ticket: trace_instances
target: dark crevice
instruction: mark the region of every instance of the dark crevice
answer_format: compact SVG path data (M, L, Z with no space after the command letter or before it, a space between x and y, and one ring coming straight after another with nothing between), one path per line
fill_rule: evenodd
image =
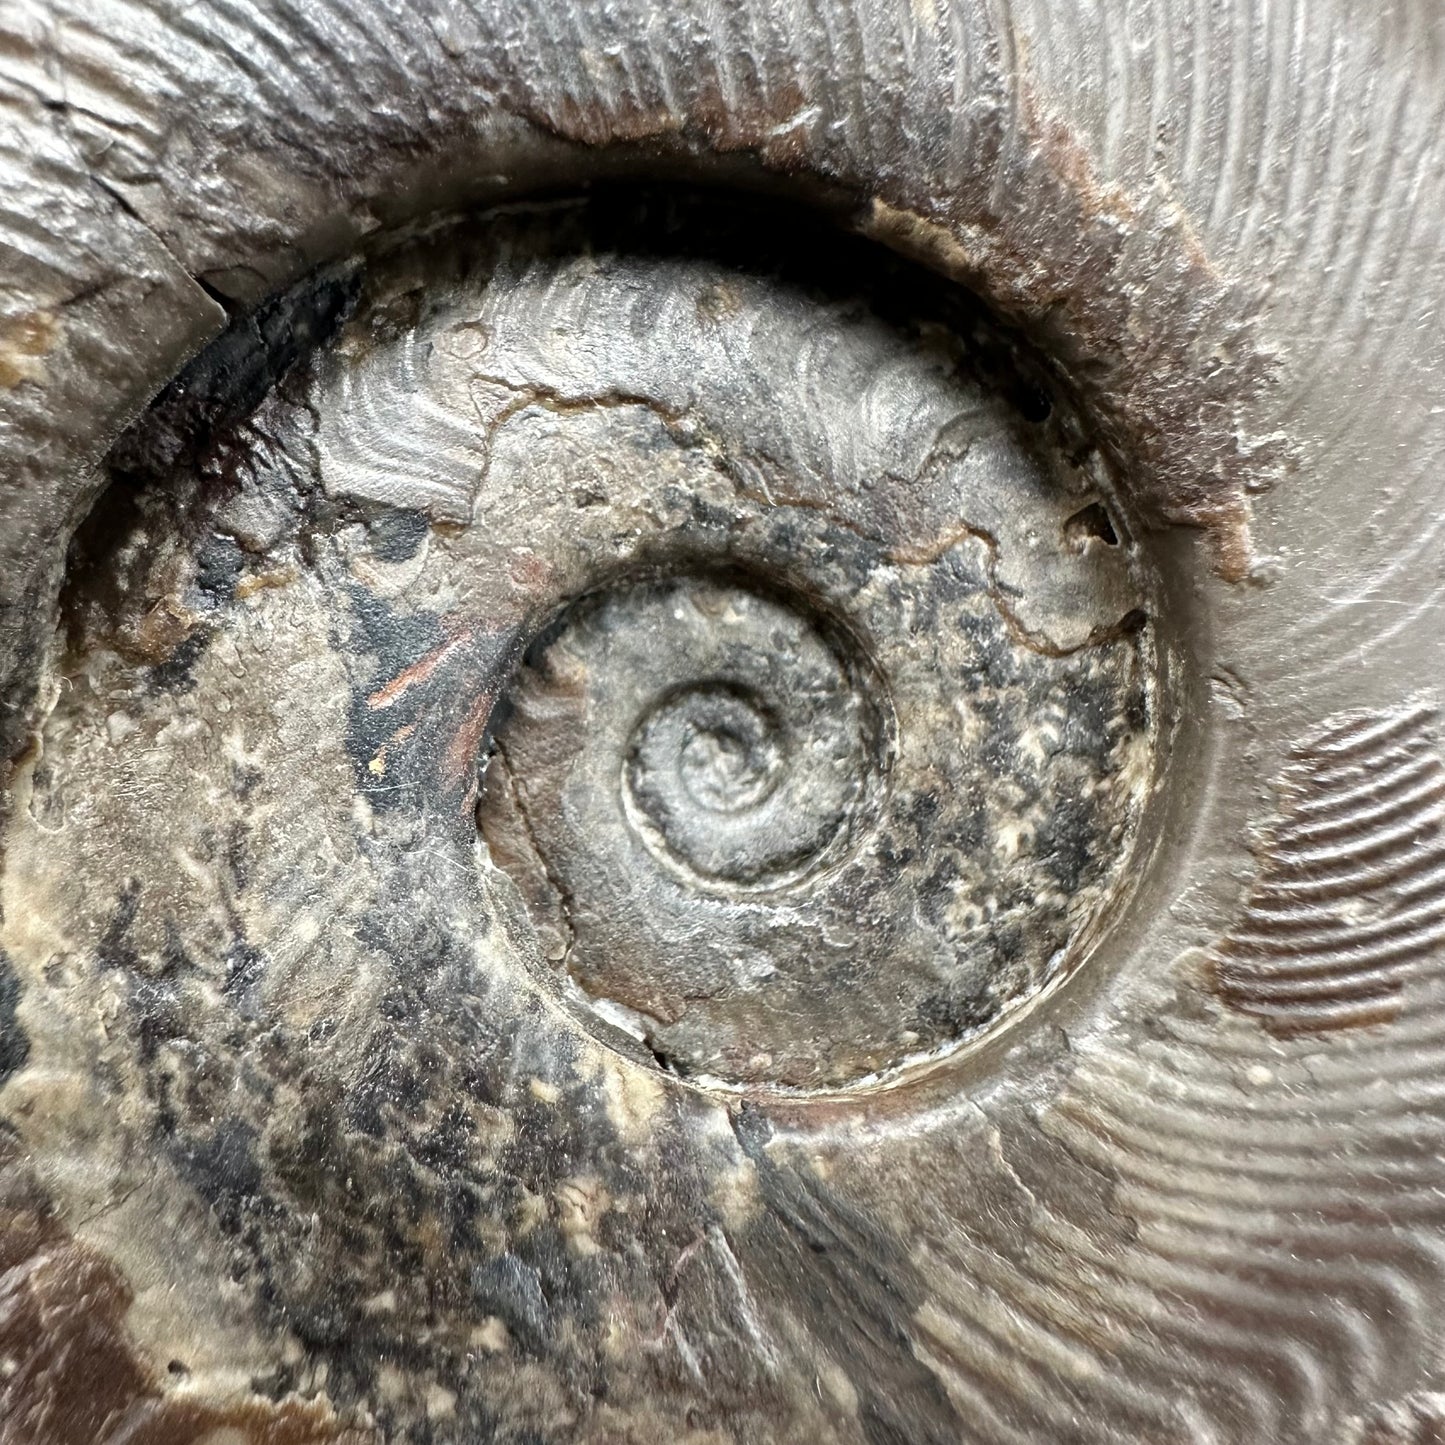
M221 307L232 320L244 314L243 309L235 299L220 290L200 274L192 274L191 279L208 297Z
M668 1053L657 1045L651 1037L647 1036L643 1040L644 1044L660 1071L677 1076L682 1076L686 1073Z
M118 480L147 481L180 467L197 468L243 422L250 417L295 366L329 343L353 310L359 294L359 267L353 262L314 273L246 315L238 317L161 392L145 415L117 441L109 459L112 476Z
M565 947L563 956L555 965L565 970L574 945L575 933L572 923L573 902L565 881L555 872L542 846L529 813L524 784L514 769L502 738L493 736L491 743L493 751L487 773L496 770L505 774L514 812L528 850L535 859L548 887L556 899L558 920L562 926ZM485 786L478 809L479 822L485 813ZM492 845L483 828L482 837L490 853Z
M1090 540L1097 540L1110 547L1120 546L1120 539L1109 513L1103 504L1097 500L1090 503L1069 517L1063 526L1066 544L1080 551Z

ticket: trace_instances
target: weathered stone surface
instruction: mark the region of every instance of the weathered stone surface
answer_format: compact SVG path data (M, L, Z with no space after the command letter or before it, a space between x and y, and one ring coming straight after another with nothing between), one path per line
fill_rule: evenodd
M0 57L0 700L0 1441L39 1445L312 1445L342 1441L1368 1441L1428 1433L1439 1416L1442 1317L1440 615L1445 38L1428 8L979 4L368 6L57 3L8 11Z

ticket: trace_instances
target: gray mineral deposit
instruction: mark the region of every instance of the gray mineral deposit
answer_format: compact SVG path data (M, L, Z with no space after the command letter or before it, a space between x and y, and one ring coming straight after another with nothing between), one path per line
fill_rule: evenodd
M1438 0L168 0L6 0L0 11L0 1445L1428 1445L1445 1439L1445 13Z

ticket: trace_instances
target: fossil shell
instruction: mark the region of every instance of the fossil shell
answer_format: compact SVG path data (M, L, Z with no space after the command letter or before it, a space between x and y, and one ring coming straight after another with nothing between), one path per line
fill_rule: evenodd
M0 18L0 453L0 1445L361 1445L365 1442L1413 1441L1445 1429L1445 1099L1440 456L1445 453L1445 20L1430 6L894 3L253 4L59 0Z

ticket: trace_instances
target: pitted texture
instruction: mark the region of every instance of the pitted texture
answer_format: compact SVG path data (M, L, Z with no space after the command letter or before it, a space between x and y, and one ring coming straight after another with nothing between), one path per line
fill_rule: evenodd
M0 1112L30 1164L5 1159L4 1383L34 1445L76 1445L73 1406L104 1445L146 1437L143 1416L270 1443L278 1410L303 1428L442 1442L1160 1442L1404 1445L1440 1430L1445 999L1436 921L1436 694L1445 666L1440 457L1445 453L1445 14L1439 6L1196 0L679 1L267 0L18 0L0 20L0 727L4 825L0 930ZM567 482L535 524L585 529L586 500L637 475L586 457L611 427L687 450L683 419L739 352L724 295L690 299L719 323L707 346L608 395L538 344L518 393L486 388L430 453L362 470L396 436L383 392L358 400L359 448L304 384L234 426L355 299L346 273L284 292L373 233L481 199L562 191L606 174L747 184L809 200L976 288L1039 344L1141 514L1206 525L1224 588L1165 536L1161 726L1174 729L1162 819L1088 965L995 1041L849 1101L721 1101L673 1080L619 1028L606 1045L556 1008L541 949L531 972L496 964L540 940L546 883L513 856L482 924L469 785L534 616L589 569L543 578L525 555L480 609L530 588L513 626L492 634L450 624L473 603L438 576L465 569L466 537L508 516L488 471L579 427L549 458ZM735 479L684 466L625 527L586 539L592 557L714 515L690 495L810 507L835 459L764 430ZM971 552L1013 641L1052 656L1092 640L1055 630L1075 609L1028 567L1029 535L956 535L937 517L894 556L899 567ZM123 463L71 566L67 652L53 628L68 539L107 478L94 464L226 315L223 358L163 401L176 451ZM139 1414L68 1392L88 1308ZM1312 817L1339 818L1367 850L1309 902ZM404 338L441 276L423 266L373 340ZM1313 978L1292 979L1276 944L1298 922ZM1107 556L1091 496L1065 532ZM1124 618L1099 572L1084 579L1106 629ZM414 398L456 360L419 347ZM723 420L700 453L749 454ZM807 418L811 401L775 375L780 407ZM794 233L791 215L756 227L764 250ZM858 384L850 424L886 390ZM609 325L648 317L644 290Z
M758 1131L674 1076L795 1090L838 1089L971 1039L1071 972L1128 856L1150 779L1152 641L1128 529L1075 519L1105 515L1098 462L1068 455L1066 419L1023 420L1005 398L1022 384L1003 341L914 317L906 267L844 295L708 256L571 248L614 213L598 205L466 225L375 259L351 286L341 329L250 420L211 439L174 431L197 375L115 454L125 479L82 536L67 602L70 685L52 713L12 862L6 915L67 930L27 1036L42 1058L88 1056L125 1131L163 1159L171 1198L199 1198L211 1223L191 1262L235 1281L224 1342L273 1393L324 1390L344 1416L418 1438L442 1397L455 1434L518 1429L532 1389L500 1383L524 1363L559 1400L546 1432L565 1434L578 1390L639 1421L697 1394L729 1429L801 1439L859 1407L842 1375L828 1402L790 1400L812 1326L773 1318L752 1277ZM334 326L337 281L325 279L287 326ZM214 1374L172 1323L145 1314L196 1378ZM5 935L29 968L52 948L21 925ZM117 1020L103 1045L76 1025L90 1007ZM49 1130L82 1128L50 1098ZM870 1233L878 1258L901 1245Z
M806 6L621 3L493 10L457 4L334 6L312 2L190 8L174 17L140 0L45 6L26 0L15 11L6 63L7 157L17 179L2 218L25 298L13 309L14 369L44 368L48 383L5 392L28 515L4 554L7 678L34 637L25 614L57 586L60 558L27 547L68 533L94 491L93 466L115 432L223 316L201 287L251 304L380 226L436 206L648 167L659 155L721 176L804 176L882 236L973 282L1049 341L1138 472L1125 477L1148 510L1212 526L1223 565L1238 575L1247 565L1247 494L1282 470L1285 421L1312 412L1311 370L1344 359L1386 397L1404 376L1381 341L1412 315L1402 269L1433 214L1428 204L1383 208L1380 233L1356 236L1334 157L1348 155L1383 193L1437 195L1441 37L1426 5L1342 23L1342 61L1331 29L1282 10L1155 3L1122 19L1071 4L864 3L830 8L825 24ZM1281 303L1310 340L1307 356L1278 397L1267 393L1278 340L1258 334L1259 296L1282 274L1325 279ZM53 414L80 401L93 420L65 442L74 471L51 501L34 448ZM1343 320L1357 297L1377 307L1368 333ZM1407 422L1423 443L1437 421L1412 408ZM124 323L156 296L144 337ZM1276 224L1311 196L1310 224ZM1279 54L1287 83L1250 58ZM1333 78L1312 90L1301 80L1323 70Z
M1078 515L1103 512L1097 467L1067 457L1060 423L1026 422L1001 397L1020 382L1000 355L904 313L892 325L851 301L700 258L529 257L519 249L537 221L499 237L495 270L455 271L456 251L410 248L370 283L377 302L343 332L312 393L326 491L477 519L412 585L438 587L449 601L436 663L489 668L470 684L477 704L444 748L449 779L500 693L497 774L480 810L483 839L526 896L564 997L573 981L677 1071L739 1085L844 1086L974 1036L1077 964L1076 946L1123 867L1149 781L1151 654L1142 587L1112 526L1080 531ZM420 676L405 670L366 703L388 789L431 747L405 702ZM518 683L505 670L552 609L581 596L547 631ZM456 279L429 288L418 313L414 280L429 265Z
M884 549L840 528L802 525L774 555L820 559L793 564L795 579L838 576L841 617L809 617L806 599L763 598L743 579L696 579L622 587L583 602L564 615L512 690L479 811L484 839L526 890L547 953L614 1019L621 1017L671 1069L728 1082L837 1087L980 1033L1077 962L1071 943L1118 874L1148 777L1147 655L1133 633L1058 659L1013 642L989 595L980 549L946 553L930 566L892 566ZM818 632L832 620L832 647Z

